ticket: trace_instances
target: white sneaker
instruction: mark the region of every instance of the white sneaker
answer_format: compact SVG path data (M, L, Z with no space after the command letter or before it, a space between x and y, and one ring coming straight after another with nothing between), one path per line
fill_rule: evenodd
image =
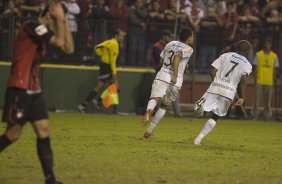
M102 104L96 99L92 99L94 100L92 101L95 106L98 110L102 108Z
M86 112L86 108L82 105L80 103L77 107L78 111L82 113L85 113Z
M201 139L198 137L197 136L194 140L194 144L197 145L201 145Z
M202 97L201 99L197 101L194 105L194 109L195 111L199 111L202 107L202 106L205 101L204 97L203 99Z

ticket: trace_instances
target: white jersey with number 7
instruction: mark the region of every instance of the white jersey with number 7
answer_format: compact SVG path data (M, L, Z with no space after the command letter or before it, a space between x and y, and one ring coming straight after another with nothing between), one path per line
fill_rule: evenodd
M217 69L216 75L213 81L206 92L216 94L223 96L224 96L230 99L233 99L237 91L237 86L241 79L241 76L246 74L249 75L252 71L252 66L245 57L234 52L230 52L222 55L212 63L212 66Z
M193 52L193 48L186 44L178 41L170 41L172 42L168 43L160 55L163 60L164 60L163 65L161 69L156 76L155 80L159 80L168 83L170 83L174 70L173 69L173 61L174 55L178 52L182 52L182 58L179 63L178 74L177 81L175 85L175 86L180 88L182 85L183 81L183 77L185 69L186 66Z

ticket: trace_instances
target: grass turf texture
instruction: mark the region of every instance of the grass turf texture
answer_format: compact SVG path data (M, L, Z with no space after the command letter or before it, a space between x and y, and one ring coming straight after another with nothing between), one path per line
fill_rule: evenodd
M142 139L145 128L141 127L141 116L125 116L67 113L50 113L50 118L52 133L52 144L55 157L55 171L58 179L67 184L92 184L96 183L107 184L138 184L163 183L188 184L219 183L230 184L234 183L259 184L275 184L282 183L282 123L272 122L220 120L215 128L203 141L201 146L193 146L193 140L205 123L206 119L170 118L164 118L155 131L153 136L147 140ZM30 124L26 124L20 140L12 145L0 154L0 184L38 184L43 183L43 177L40 165L36 154L35 141L35 136ZM4 132L4 125L0 123L0 132Z

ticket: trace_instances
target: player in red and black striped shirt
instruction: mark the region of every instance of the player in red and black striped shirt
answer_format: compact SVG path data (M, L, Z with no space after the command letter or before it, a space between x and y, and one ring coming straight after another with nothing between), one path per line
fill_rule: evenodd
M50 144L50 135L47 108L43 99L39 73L41 61L45 54L48 43L60 48L64 53L72 53L74 49L72 37L68 27L67 19L66 19L63 5L50 0L42 12L39 18L35 20L29 20L23 23L18 33L14 48L14 56L12 64L11 71L6 92L3 116L3 122L7 122L7 127L5 133L0 136L0 153L9 145L19 138L24 124L28 121L31 123L37 136L37 151L45 177L45 184L60 184L61 182L56 181L53 171L53 156Z

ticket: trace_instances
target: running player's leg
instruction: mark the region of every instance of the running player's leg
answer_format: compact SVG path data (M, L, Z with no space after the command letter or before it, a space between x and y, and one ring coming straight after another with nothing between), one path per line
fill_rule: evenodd
M213 128L214 128L219 117L219 116L213 113L212 114L212 115L210 119L206 122L203 128L197 137L195 138L194 143L196 145L200 145L203 138L210 133Z
M146 112L144 116L143 117L143 121L142 119L143 125L144 126L146 126L151 117L156 106L157 105L160 98L158 97L152 97L148 102Z
M149 127L144 134L144 138L149 138L151 136L154 129L160 121L164 116L166 112L167 108L167 107L168 106L163 103L161 103L160 108L159 108L154 116L153 120L150 125Z
M81 112L85 112L86 108L89 103L93 101L94 105L99 109L97 100L94 100L97 98L97 94L98 94L100 90L104 85L107 81L112 79L112 73L110 65L106 64L101 62L100 65L98 80L98 81L93 89L94 90L91 90L87 96L77 107L77 109Z
M77 109L81 112L85 112L85 110L88 104L93 101L96 97L99 91L102 87L105 84L103 80L98 80L98 82L97 83L93 89L94 90L91 90L84 100L77 106Z
M212 116L211 117L205 124L203 128L197 137L195 138L194 143L194 144L199 145L204 137L210 133L215 126L217 121L220 116L225 116L232 102L232 100L221 96L209 93L207 93L203 96L205 97L205 101L202 106L203 110L204 111L208 112L212 112Z
M164 82L156 80L155 79L152 85L151 96L149 102L148 101L146 112L144 116L143 117L143 121L142 119L143 126L146 126L152 115L155 108L158 103L159 100L165 95L167 90L168 84Z
M166 95L162 98L160 107L156 113L149 127L146 131L144 135L145 138L151 137L153 130L164 116L166 112L169 103L170 103L175 100L178 96L179 92L179 88L169 85L166 91Z
M203 105L205 102L205 98L204 98L206 94L204 94L204 96L194 104L194 108L196 115L195 113L196 117L202 117L204 114Z

